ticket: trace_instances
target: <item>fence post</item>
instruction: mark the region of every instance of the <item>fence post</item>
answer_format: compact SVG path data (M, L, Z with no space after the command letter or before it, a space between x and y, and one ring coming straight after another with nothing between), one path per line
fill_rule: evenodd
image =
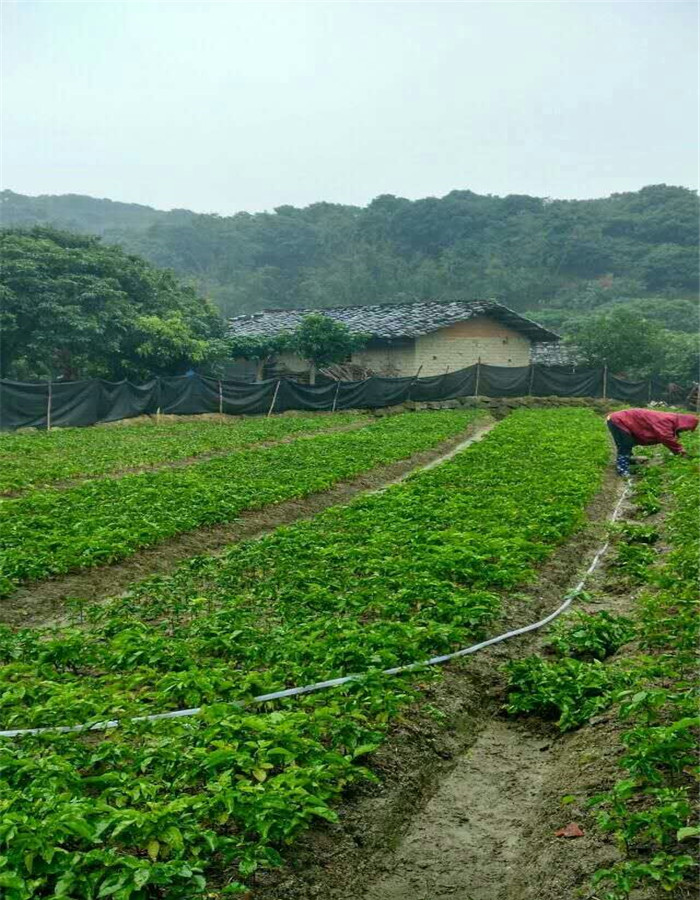
M604 365L603 374L603 390L602 399L607 400L607 387L608 371L607 360Z
M648 404L651 403L652 397L652 380L650 376L648 387Z
M157 398L156 421L156 425L160 426L161 422L161 415L162 393L161 377L157 375Z
M273 410L276 400L281 381L281 378L277 382L274 392L271 404L267 414L268 419L272 414Z
M418 379L423 368L423 364L421 364L418 369L415 376L413 378L408 387L407 394L407 401L410 401L411 397L411 392L412 388Z
M474 392L474 396L478 396L480 377L481 357L479 356L477 361L476 368L475 388Z
M342 380L338 379L335 393L331 411L334 413L336 410L338 397L340 388L341 381Z
M50 432L51 428L52 402L52 381L50 376L48 383L47 410L47 432Z
M220 420L221 424L223 424L223 402L222 383L220 379L218 381L218 404Z
M534 379L534 365L531 361L530 366L529 381L528 392L528 396L532 396L533 383Z

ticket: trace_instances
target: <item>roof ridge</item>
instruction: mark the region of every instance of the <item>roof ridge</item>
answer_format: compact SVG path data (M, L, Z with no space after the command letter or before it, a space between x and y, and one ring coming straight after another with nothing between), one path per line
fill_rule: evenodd
M392 302L387 302L375 304L354 304L342 306L316 307L270 307L251 313L246 313L229 317L229 319L237 319L262 315L268 313L287 313L314 312L322 314L334 310L361 310L387 308L394 308L402 306L417 306L432 303L443 305L454 303L477 304L489 304L499 306L504 306L500 302L492 298L484 298L462 299L454 298L448 299L427 298L420 300Z

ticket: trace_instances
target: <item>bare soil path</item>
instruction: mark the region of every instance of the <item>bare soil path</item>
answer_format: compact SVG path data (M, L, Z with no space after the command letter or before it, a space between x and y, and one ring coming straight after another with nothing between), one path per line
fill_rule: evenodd
M550 740L531 734L511 724L496 720L484 729L470 749L463 755L406 833L394 854L384 862L364 900L520 900L520 889L511 885L524 862L522 856L531 822L538 817L540 792L551 773Z

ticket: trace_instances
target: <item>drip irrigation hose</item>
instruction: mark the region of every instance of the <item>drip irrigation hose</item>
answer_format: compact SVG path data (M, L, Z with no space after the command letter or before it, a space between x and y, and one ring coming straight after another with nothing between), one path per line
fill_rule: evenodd
M411 663L383 670L381 674L391 676L405 673L437 665L475 653L488 647L544 627L562 614L582 591L587 580L598 566L610 543L608 538L595 554L589 566L576 586L566 595L562 604L546 617L533 623L459 650L423 661ZM124 720L115 719L69 726L54 726L0 731L0 737L10 738L28 734L57 733L67 733L87 731L100 731L118 727L123 722L146 722L195 716L203 710L202 706L142 716L130 717ZM256 696L246 704L233 704L242 708L271 701L303 695L361 680L367 675L353 674L304 686L300 686ZM630 481L628 477L609 521L616 522L630 489Z

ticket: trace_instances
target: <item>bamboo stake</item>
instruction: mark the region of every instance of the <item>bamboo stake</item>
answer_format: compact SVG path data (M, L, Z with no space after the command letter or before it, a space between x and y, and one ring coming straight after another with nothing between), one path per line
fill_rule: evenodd
M218 380L218 401L220 421L223 425L223 401L222 384L221 380Z
M602 399L607 399L607 389L608 371L607 360L604 365L603 376L603 392Z
M478 396L480 378L481 358L479 355L477 362L474 396Z
M267 414L268 419L272 414L281 382L281 378L277 382L274 392L271 404Z
M51 432L51 425L52 403L52 383L51 378L49 378L48 385L47 410L47 432Z
M338 378L336 389L332 406L332 412L335 412L337 407L337 403L341 382Z
M534 377L534 365L531 361L530 366L530 372L528 392L528 396L532 396L532 392Z
M162 388L161 379L159 375L157 378L157 398L158 396L157 404L158 402L156 413L156 424L158 427L161 423L161 414L162 392Z
M414 377L408 387L407 394L407 400L411 400L410 396L412 388L415 384L419 377L423 367L423 364L421 364L418 369Z

